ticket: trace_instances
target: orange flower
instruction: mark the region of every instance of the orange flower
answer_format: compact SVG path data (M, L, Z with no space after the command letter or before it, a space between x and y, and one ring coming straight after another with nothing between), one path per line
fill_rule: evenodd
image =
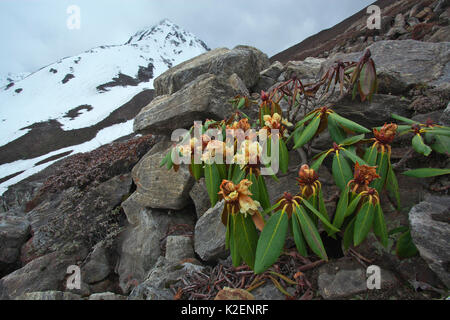
M397 124L391 123L389 124L385 123L380 129L380 131L376 130L378 129L373 129L373 131L375 138L380 144L387 145L391 143L395 137L397 128L398 128Z
M251 128L250 123L249 123L247 118L244 118L238 121L233 122L231 126L229 125L227 125L227 129L240 129L244 131L245 132Z
M320 188L321 186L320 182L318 181L318 177L317 173L306 164L302 165L299 171L299 176L297 179L298 182L301 190L301 195L304 197L309 198L311 195L316 193L316 190Z
M225 201L224 211L222 214L222 223L227 226L228 214L236 214L240 213L247 217L247 214L250 214L257 228L261 230L264 225L264 221L257 208L260 207L260 203L250 197L252 194L249 189L252 184L252 182L247 179L243 179L236 185L231 181L227 180L223 180L220 186L220 190L218 193Z
M365 191L369 190L368 185L374 180L381 177L376 173L376 166L359 165L358 161L355 164L354 175L354 179L348 183L354 186L352 191L355 192Z

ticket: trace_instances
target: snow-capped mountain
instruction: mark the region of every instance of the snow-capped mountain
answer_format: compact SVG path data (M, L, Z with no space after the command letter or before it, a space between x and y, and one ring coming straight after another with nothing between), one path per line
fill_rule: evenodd
M183 29L166 19L155 26L141 30L131 37L122 45L107 45L94 48L75 56L64 58L33 73L18 81L6 81L6 85L0 88L0 195L4 192L6 187L49 165L52 161L36 167L35 164L54 155L73 150L71 154L80 151L88 151L132 132L132 119L121 123L115 123L113 127L101 128L94 139L87 141L80 141L79 145L69 146L30 158L25 149L12 163L11 159L5 160L10 146L23 140L25 135L30 134L36 124L51 123L65 131L81 129L94 126L104 120L115 110L124 105L142 91L153 88L153 79L169 68L209 50L205 43L191 33ZM3 178L15 174L24 171L5 182Z
M4 87L11 83L12 82L16 82L21 80L30 74L29 72L23 72L15 74L13 73L8 73L5 75L0 75L0 88Z

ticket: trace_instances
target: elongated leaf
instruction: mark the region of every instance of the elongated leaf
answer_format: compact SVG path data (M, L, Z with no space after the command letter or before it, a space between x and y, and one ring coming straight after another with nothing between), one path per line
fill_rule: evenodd
M232 181L234 184L238 184L242 179L244 179L246 173L245 170L241 169L239 164L235 164L234 166L233 164L234 169L233 172Z
M344 250L348 250L348 249L352 243L354 236L354 227L356 219L356 215L349 223L346 228L344 233L343 240L343 244Z
M367 165L367 163L362 159L354 153L346 149L342 149L339 151L341 151L354 163L358 162L361 165Z
M368 201L363 204L356 217L354 231L354 245L357 246L362 243L362 242L366 237L372 227L374 215L374 205Z
M271 266L278 258L284 245L285 240L288 227L288 218L286 212L279 211L270 217L261 233L257 244L255 266L254 270L256 274L261 273Z
M418 169L414 169L401 173L407 176L419 178L424 178L437 176L442 175L450 174L450 169L429 168L422 168Z
M332 174L337 186L342 190L344 190L347 184L352 178L352 172L350 167L346 159L340 155L339 151L338 150L334 156L332 166Z
M354 212L358 205L361 199L361 194L359 194L352 200L351 200L347 208L345 213L345 217L347 217L351 215Z
M433 134L434 135L440 135L448 137L450 137L450 130L439 128L432 127L432 128L425 129L425 131Z
M330 221L329 215L327 211L323 196L322 190L323 189L319 188L318 195L317 197L318 201L319 210L323 216L327 218L327 221ZM332 229L331 229L325 225L324 224L324 228L328 235L330 235L333 233Z
M333 225L337 228L341 228L345 218L345 214L348 206L348 199L349 187L347 186L341 193L336 209L336 212L333 221Z
M257 246L258 236L256 228L250 215L246 217L242 214L237 214L235 218L236 220L236 228L237 244L239 249L239 253L242 258L252 270L254 268L256 247Z
M401 116L393 113L392 112L391 116L393 119L404 122L404 123L413 124L417 124L419 123L415 121Z
M289 136L286 142L289 142L293 137L294 139L294 145L298 139L301 135L304 129L304 125L302 124L294 129L294 130Z
M401 206L399 188L398 182L394 171L392 168L392 164L388 170L387 178L386 183L386 188L389 193L389 195L395 199L397 204L397 210L400 210Z
M190 170L192 173L192 174L196 181L198 181L203 175L203 166L204 165L200 164L191 163L190 166Z
M381 152L377 157L377 174L381 177L376 179L372 182L373 187L380 193L385 183L388 171L390 164L388 156L389 155L385 152Z
M328 258L326 252L319 234L317 229L305 211L301 206L297 206L292 215L295 215L299 222L304 236L311 250L321 258L328 261Z
M446 136L438 135L434 135L435 140L433 144L431 146L432 149L437 152L443 154L447 154L447 156L450 152L450 138Z
M292 223L292 230L294 238L294 241L296 245L298 251L302 256L307 257L307 251L306 244L303 237L299 220L298 219L297 215L293 214L292 219L291 217Z
M418 254L418 252L417 248L413 242L412 239L411 234L409 229L408 231L404 233L398 238L396 246L396 252L397 256L401 259L408 258L412 257Z
M252 198L260 202L260 194L259 183L258 179L254 173L252 173L247 175L247 179L252 182L252 184L249 189L252 194Z
M386 248L387 248L388 244L388 234L383 212L380 204L378 203L375 208L375 212L373 224L373 230L375 234L379 239L382 245Z
M331 230L335 232L337 232L340 230L337 228L329 222L329 217L324 215L315 208L310 202L305 199L302 202L302 204L310 210L313 214L319 218L321 222Z
M318 170L322 164L325 158L329 155L331 151L327 151L329 152L325 152L312 164L311 168L315 170L315 171L319 171Z
M299 128L301 126L306 122L310 120L315 116L317 115L318 111L313 111L315 112L312 112L308 114L301 120L296 123L295 128Z
M364 139L365 135L363 134L359 134L361 135L357 135L350 137L349 137L343 140L340 144L344 146L352 145Z
M261 174L258 178L259 194L259 201L263 209L266 210L266 209L270 208L270 200L266 185L264 178Z
M233 266L236 267L240 265L242 260L241 261L241 257L239 253L239 247L237 241L238 237L236 229L236 214L231 214L229 215L230 231L230 236L229 240L230 248L230 252L232 259Z
M205 178L205 182L209 197L210 198L211 206L212 208L217 202L219 189L221 181L219 172L215 163L212 164L205 164L204 168Z
M375 166L377 161L378 151L376 145L373 145L369 148L367 148L364 157L364 159L368 166Z
M345 132L343 130L339 125L334 119L333 117L328 117L328 130L333 141L337 143L337 144L341 144L344 139L345 141L346 136Z
M328 118L332 117L331 118L333 119L342 126L350 130L360 133L368 133L372 132L368 129L352 121L341 116L334 112L330 114Z
M313 137L316 133L319 126L321 120L320 116L316 116L305 128L302 133L302 134L296 143L294 147L294 149L301 147L313 138Z
M431 153L432 149L427 145L424 142L420 134L417 134L413 137L412 141L412 145L415 151L426 156L427 156Z
M285 143L282 139L279 139L279 161L280 169L284 175L285 174L286 174L288 170L289 159L289 155L288 150Z

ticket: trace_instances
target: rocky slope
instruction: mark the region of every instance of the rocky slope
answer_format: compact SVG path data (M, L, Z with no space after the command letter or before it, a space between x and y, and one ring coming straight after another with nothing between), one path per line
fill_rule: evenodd
M446 0L398 0L394 1L388 0L378 0L373 3L381 8L381 30L369 30L366 23L369 16L366 12L366 8L362 10L333 27L322 31L283 51L271 57L271 62L278 61L285 63L291 60L302 60L308 57L327 57L338 52L357 52L376 41L384 40L409 39L432 42L450 41L450 28L449 24L450 12L450 3Z

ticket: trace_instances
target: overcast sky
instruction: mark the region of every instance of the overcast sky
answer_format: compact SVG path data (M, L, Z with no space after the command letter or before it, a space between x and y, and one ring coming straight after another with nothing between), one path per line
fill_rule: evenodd
M371 4L375 0L184 0L0 0L0 74L24 72L32 72L63 57L75 55L96 46L123 43L137 31L157 23L164 18L168 18L177 25L193 33L205 42L210 48L225 47L231 48L241 43L254 46L271 56L322 30L330 27ZM67 29L68 14L66 9L71 5L77 5L81 11L81 24L78 30Z

